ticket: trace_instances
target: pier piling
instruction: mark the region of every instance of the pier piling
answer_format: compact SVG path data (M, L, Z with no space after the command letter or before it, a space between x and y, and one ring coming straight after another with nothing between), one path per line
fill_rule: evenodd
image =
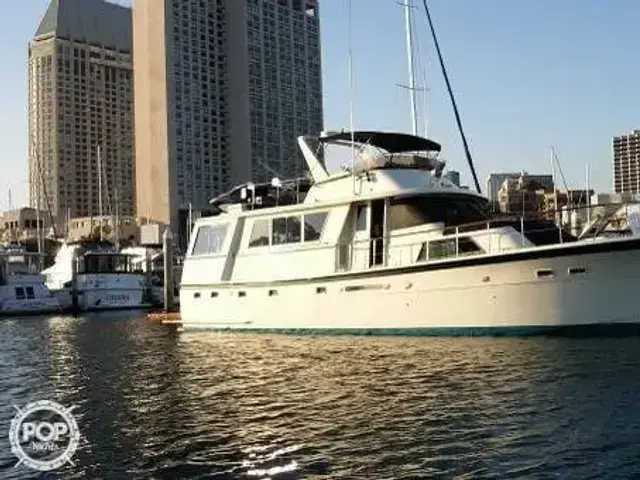
M73 315L77 315L79 312L78 289L77 279L78 273L78 259L77 252L74 250L72 253L71 270L71 310Z
M163 286L164 296L164 312L170 312L173 307L174 292L173 269L173 236L170 229L166 228L163 235L164 284Z
M144 279L145 291L145 298L149 299L148 302L153 305L157 306L159 303L159 299L155 298L153 294L152 269L152 264L151 255L148 249L145 252Z

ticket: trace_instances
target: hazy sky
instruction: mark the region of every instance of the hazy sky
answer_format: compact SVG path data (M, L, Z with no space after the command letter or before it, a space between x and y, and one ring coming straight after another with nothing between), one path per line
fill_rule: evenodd
M640 90L638 83L637 53L640 37L637 21L640 16L640 3L636 0L428 0L483 191L489 171L509 171L550 172L550 147L555 146L570 187L577 188L585 184L585 165L589 165L591 185L602 191L611 191L612 180L611 137L640 127ZM351 0L353 13L352 29L355 82L355 128L411 131L408 92L396 85L408 83L404 15L396 0ZM27 86L26 73L27 45L48 5L49 0L24 0L12 3L11 14L0 17L3 74L0 92L0 165L6 173L0 177L0 208L7 208L10 187L14 206L27 203ZM429 136L443 145L443 155L450 167L461 171L464 182L472 181L420 0L415 0L416 74L422 86L426 72L429 89L427 101ZM321 0L325 122L326 129L349 128L348 39L347 0ZM421 124L423 116L423 98L419 97Z

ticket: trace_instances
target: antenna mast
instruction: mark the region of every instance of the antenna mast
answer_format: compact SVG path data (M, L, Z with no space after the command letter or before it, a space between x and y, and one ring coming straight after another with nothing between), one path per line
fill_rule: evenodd
M410 100L413 135L418 135L418 126L415 83L413 63L413 40L411 14L411 9L414 7L410 4L410 0L406 0L406 3L403 4L405 8L406 37L408 61L408 65L409 83L408 88L410 91Z

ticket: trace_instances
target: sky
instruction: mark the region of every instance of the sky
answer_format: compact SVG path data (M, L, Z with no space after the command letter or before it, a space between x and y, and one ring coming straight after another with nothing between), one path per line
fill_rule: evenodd
M489 172L525 170L531 173L551 173L551 148L555 148L569 188L584 188L588 168L591 187L603 192L612 191L612 137L640 127L640 64L636 61L640 37L637 21L640 16L640 2L634 0L606 2L599 0L427 0L482 190ZM411 132L412 126L408 91L397 84L408 84L406 37L403 7L395 0L351 0L352 15L351 28L348 19L348 0L320 0L325 130L349 129L352 103L355 128ZM0 93L0 164L0 209L8 208L10 188L13 207L27 203L27 61L28 43L48 5L49 0L23 0L12 4L12 15L0 16L0 45L3 69ZM426 101L427 136L440 143L448 168L460 171L464 182L473 185L451 104L437 59L421 0L414 0L414 64L417 86L429 88ZM355 95L350 96L349 67L350 31ZM424 134L424 97L418 92L420 134Z

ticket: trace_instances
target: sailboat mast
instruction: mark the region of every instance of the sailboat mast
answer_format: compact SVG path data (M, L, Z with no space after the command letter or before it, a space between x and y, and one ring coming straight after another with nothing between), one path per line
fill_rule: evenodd
M114 189L114 197L115 205L114 212L115 210L114 229L114 242L117 250L120 251L120 230L119 207L118 190L116 186Z
M586 194L587 216L587 224L590 224L591 218L591 197L590 193L589 176L589 166L587 163L586 168Z
M425 68L424 75L423 97L424 105L423 117L424 129L424 137L428 139L428 117L427 113L428 105L428 95L427 72Z
M404 4L405 10L406 36L408 63L409 84L411 112L413 135L417 135L418 131L417 108L416 103L414 70L413 61L413 40L411 14L412 5L410 4L410 0L406 0L406 3Z
M42 242L41 229L40 206L40 186L38 181L36 181L36 228L37 246L37 250L39 257L42 253Z
M187 240L187 245L191 244L190 243L190 237L193 226L193 222L192 217L193 214L192 209L192 204L193 203L189 202L188 207L188 215L187 236L186 234Z
M556 171L555 150L553 146L551 148L551 159L552 177L552 181L554 192L554 221L558 226L560 222L560 213L558 203L558 191L556 183Z
M101 148L98 144L97 151L97 155L98 177L98 187L99 217L99 229L100 241L103 242L103 210L102 187L102 167L101 152Z
M40 206L40 201L41 185L39 179L40 161L38 149L32 138L32 151L35 158L35 173L34 171L35 179L36 213L36 231L37 247L39 267L42 269L42 242L41 229Z

